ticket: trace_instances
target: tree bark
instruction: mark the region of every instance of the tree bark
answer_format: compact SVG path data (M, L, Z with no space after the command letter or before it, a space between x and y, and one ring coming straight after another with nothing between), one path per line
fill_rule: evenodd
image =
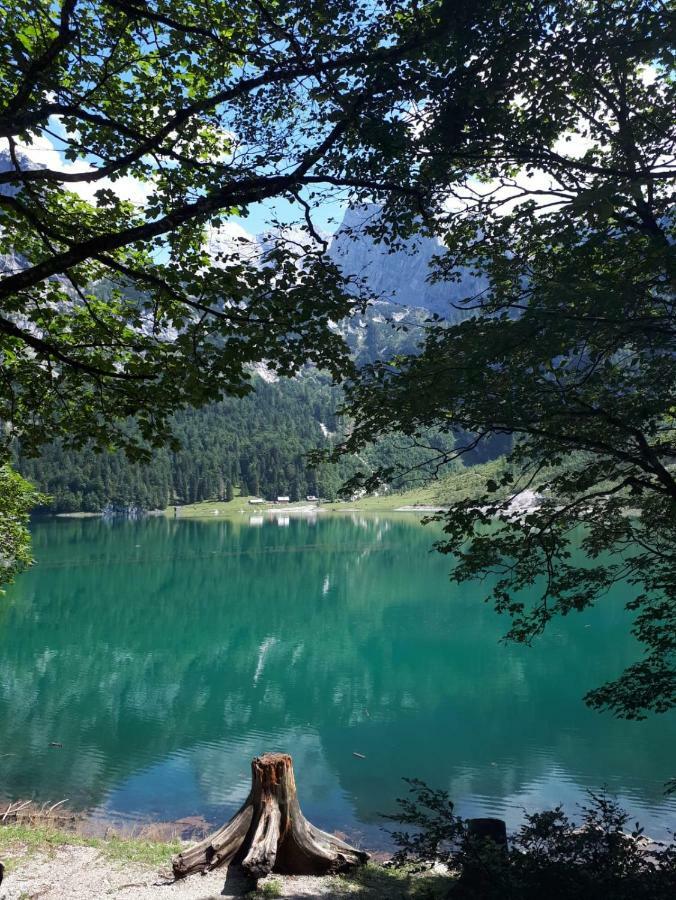
M236 862L252 877L261 878L273 871L277 873L319 875L342 871L366 862L369 855L350 846L334 836L320 830L306 820L299 806L291 757L286 754L266 754L252 760L252 784L250 794L242 807L226 825L199 843L174 857L172 864L175 877L181 878L193 873L206 871Z

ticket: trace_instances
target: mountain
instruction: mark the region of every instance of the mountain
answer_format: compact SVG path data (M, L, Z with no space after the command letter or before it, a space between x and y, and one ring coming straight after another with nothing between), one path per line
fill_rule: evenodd
M0 253L0 276L13 274L21 271L29 266L29 261L13 249L6 253ZM16 152L17 159L22 170L31 170L48 168L43 164L36 161L19 148ZM0 172L13 171L15 167L8 149L2 149L3 142L0 138ZM20 186L9 184L0 184L0 196L11 197L16 196L21 190ZM65 288L67 292L71 291L69 282L63 275L54 276L54 281L59 281ZM23 325L25 321L20 317L17 322Z
M396 248L376 241L369 230L378 222L382 207L372 204L347 209L340 227L333 236L327 236L329 257L345 275L362 279L367 287L383 304L398 307L405 312L410 309L422 309L454 322L466 317L467 313L453 305L483 290L488 282L463 270L457 282L434 283L430 281L434 257L444 251L444 245L436 239L420 236L399 243ZM280 233L270 232L253 235L237 223L228 222L207 233L206 247L213 259L245 257L254 260L275 241ZM283 239L301 245L308 242L307 234L288 227L281 232Z
M4 142L0 141L0 172L7 172L12 171L15 169L9 149L1 147ZM33 160L21 150L17 150L17 158L21 168L26 170L47 168L43 165ZM0 195L5 196L14 196L19 192L20 187L9 184L0 184Z
M355 459L346 458L336 467L309 468L305 454L316 447L330 447L349 426L338 414L343 398L342 391L310 366L298 379L277 382L262 364L254 368L255 393L243 399L228 399L200 410L188 410L176 415L173 426L183 448L178 453L160 449L146 465L131 463L124 455L67 449L57 442L44 448L39 459L26 458L19 447L14 447L14 462L18 470L53 498L49 511L98 511L110 506L156 508L170 504L231 497L235 491L272 497L282 494L297 500L308 494L334 498L340 485L359 468L367 470L404 463L423 465L429 454L412 447L399 435L381 442ZM441 245L430 239L415 240L395 252L376 244L366 229L380 212L376 206L347 210L343 223L329 243L328 255L346 274L364 278L370 290L380 298L365 312L336 325L346 340L358 365L415 351L430 311L455 321L467 314L451 306L451 301L475 292L481 282L467 277L452 285L429 284L430 264ZM206 250L223 265L235 258L255 259L280 237L275 232L254 236L232 221L208 232ZM26 262L13 253L0 257L0 274L21 268ZM430 434L428 443L440 450L453 447L453 435ZM280 236L303 244L305 239L286 229ZM7 153L0 151L0 171L12 165ZM498 455L505 447L494 447L492 455ZM475 457L467 462L483 461L485 454ZM16 189L4 186L5 194L15 193ZM23 165L36 165L30 160L22 159Z
M383 243L378 244L368 232L368 228L378 221L380 207L371 205L347 209L342 223L330 243L328 254L332 260L345 274L364 278L370 290L386 302L406 308L421 308L454 322L468 315L452 305L462 299L473 295L486 288L486 281L463 271L459 282L430 283L432 260L444 250L443 244L432 238L418 237L404 242L403 248L392 249Z
M25 259L13 251L4 254L0 253L0 276L13 274L20 271L27 266ZM10 156L9 149L1 149L2 142L0 142L0 172L6 172L14 169L14 165ZM15 186L8 184L0 184L0 196L10 197L15 196L20 189ZM21 166L25 168L39 168L38 164L34 163L19 152L18 156Z

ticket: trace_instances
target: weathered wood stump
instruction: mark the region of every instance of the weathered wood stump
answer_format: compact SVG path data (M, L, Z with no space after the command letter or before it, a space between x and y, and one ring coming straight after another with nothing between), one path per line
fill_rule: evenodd
M252 787L246 802L226 825L199 843L174 857L172 864L175 877L180 878L196 872L203 872L236 862L252 877L261 878L273 871L277 873L317 875L342 871L366 862L369 855L350 846L334 836L320 830L307 821L301 811L297 796L292 760L289 755L271 753L252 759Z

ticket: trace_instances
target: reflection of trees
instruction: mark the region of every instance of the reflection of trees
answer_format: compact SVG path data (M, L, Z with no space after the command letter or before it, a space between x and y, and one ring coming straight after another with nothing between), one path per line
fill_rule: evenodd
M498 796L526 785L555 763L596 786L606 783L619 789L645 784L647 768L654 776L654 799L670 771L669 737L676 736L674 719L631 724L584 710L580 699L586 689L617 672L632 653L620 606L610 601L582 621L564 622L535 649L498 646L502 623L470 595L475 589L447 583L448 560L427 554L433 536L412 520L346 520L329 516L314 523L295 520L286 528L181 521L47 523L36 530L35 547L40 565L17 583L1 626L0 725L4 747L17 755L0 758L0 777L14 795L67 796L81 803L97 803L122 779L173 754L190 750L205 801L227 803L228 784L220 794L213 785L240 770L244 756L273 748L263 742L310 734L303 751L308 767L329 766L364 820L391 805L401 774L432 780L462 772L468 789ZM51 739L64 743L63 751L48 750ZM315 734L324 758L316 759ZM367 755L356 763L353 749ZM229 751L234 759L215 762Z

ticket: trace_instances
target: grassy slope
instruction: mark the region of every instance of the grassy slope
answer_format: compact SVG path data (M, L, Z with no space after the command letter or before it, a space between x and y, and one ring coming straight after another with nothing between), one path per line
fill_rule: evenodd
M337 512L354 510L380 512L394 511L403 507L436 507L445 506L455 501L477 496L483 489L486 479L495 475L503 465L502 459L492 462L455 472L429 484L398 493L393 492L379 496L367 496L351 501L325 503L321 505L324 511ZM287 505L267 504L249 505L249 497L236 496L232 501L209 501L178 507L178 518L237 518L264 513L268 510L283 512ZM287 506L292 509L313 504L300 501ZM173 518L175 508L169 507L165 514Z

